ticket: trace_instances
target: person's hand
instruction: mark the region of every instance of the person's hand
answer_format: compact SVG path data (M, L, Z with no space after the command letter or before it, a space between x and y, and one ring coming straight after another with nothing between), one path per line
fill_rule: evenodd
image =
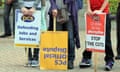
M57 9L53 9L55 10L52 10L52 14L55 18L56 17L58 12Z
M6 4L11 4L13 1L14 0L6 0Z
M93 15L94 14L91 10L87 10L87 14L89 15Z
M28 9L24 7L23 8L22 6L21 11L23 14L24 15L28 15Z
M102 10L96 10L92 12L95 14L102 13Z
M30 16L34 14L32 13L34 13L36 9L32 7L32 8L28 10L28 15L30 15Z

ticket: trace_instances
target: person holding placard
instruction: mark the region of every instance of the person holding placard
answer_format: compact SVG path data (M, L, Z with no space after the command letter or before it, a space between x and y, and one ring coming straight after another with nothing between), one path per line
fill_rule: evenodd
M56 30L59 31L68 31L68 69L73 69L74 67L75 51L75 44L77 48L80 48L79 34L78 23L78 9L76 5L77 5L76 2L76 0L50 0L50 6L51 4L49 12L50 18L49 30L53 30L53 17L56 17L57 21L56 22Z
M105 69L106 71L110 71L112 68L114 64L114 55L112 50L111 39L110 40L111 36L110 34L111 32L111 27L109 13L109 7L108 0L87 0L87 6L88 4L87 11L88 16L89 15L93 15L97 13L106 13L106 30L105 35L106 33L105 37L106 35L105 40L105 55L106 53L105 60ZM85 50L83 53L83 57L81 62L80 63L79 67L81 68L85 67L83 68L90 67L91 67L92 64L91 61L92 52Z
M19 1L19 6L21 10L21 13L22 11L23 15L28 16L32 16L35 12L36 10L40 10L41 12L41 17L40 15L41 19L41 24L42 22L41 28L42 30L40 31L44 31L47 30L45 20L45 11L44 13L45 9L44 11L45 4L44 0L19 0L18 3ZM30 66L34 67L39 66L39 48L34 48L33 50L33 54L32 52L32 48L28 48L28 63L26 63L26 66Z

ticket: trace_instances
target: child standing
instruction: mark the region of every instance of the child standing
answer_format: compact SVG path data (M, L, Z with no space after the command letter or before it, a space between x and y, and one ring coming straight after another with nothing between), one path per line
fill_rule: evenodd
M105 64L106 62L105 66L105 70L107 71L110 71L112 69L114 62L113 57L114 57L111 44L111 38L110 40L111 36L110 34L111 32L111 27L109 13L109 9L108 0L87 0L88 9L87 10L87 14L92 15L98 13L102 13L100 12L106 13L106 31L105 46L105 55L106 53L105 60ZM86 67L90 67L92 65L91 60L91 58L92 52L90 52L86 50L83 52L83 58L79 66L81 68Z
M45 2L44 1L46 0L19 0L18 3L19 1L21 11L23 14L24 15L28 15L29 16L33 15L33 14L36 10L40 10L41 12L41 17L40 15L41 19L41 23L42 23L41 27L41 31L43 31L47 30L45 20L45 12L44 14L45 9L44 11ZM34 66L34 67L39 65L39 48L35 48L34 47L33 52L32 54L32 50L30 47L28 50L28 64L27 62L26 66Z

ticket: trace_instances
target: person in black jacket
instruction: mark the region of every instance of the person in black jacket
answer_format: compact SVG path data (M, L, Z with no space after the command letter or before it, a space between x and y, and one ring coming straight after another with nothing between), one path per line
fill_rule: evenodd
M120 17L120 1L119 1L117 9L116 17L117 29L117 57L116 55L115 59L120 59L120 19L119 21Z

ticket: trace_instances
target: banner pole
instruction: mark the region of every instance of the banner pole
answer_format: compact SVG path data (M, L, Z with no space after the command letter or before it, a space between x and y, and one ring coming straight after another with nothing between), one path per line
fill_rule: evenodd
M56 17L54 15L53 22L53 30L55 33L56 29Z
M97 52L94 52L94 64L95 62L94 68L94 72L97 72Z
M27 66L28 60L28 48L25 48L25 66Z

